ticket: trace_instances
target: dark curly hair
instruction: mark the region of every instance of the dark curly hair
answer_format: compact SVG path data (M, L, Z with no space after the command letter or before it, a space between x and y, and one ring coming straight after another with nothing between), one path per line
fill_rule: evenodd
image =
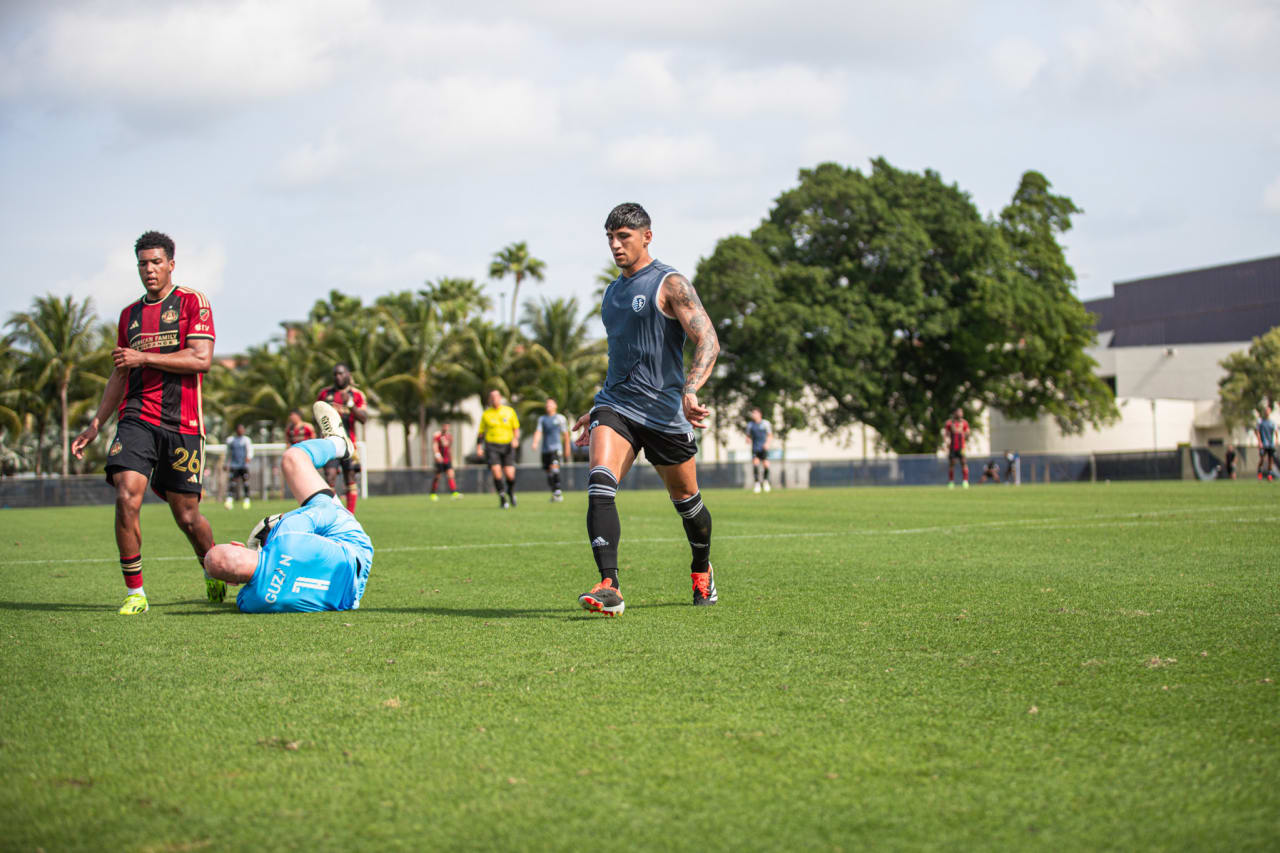
M175 256L175 243L167 234L152 230L146 232L139 237L135 243L135 256L141 251L147 249L161 249L165 251L167 260L173 260Z
M617 205L609 214L603 226L607 232L621 228L630 228L638 230L648 230L651 226L651 220L648 214L642 206L636 203L625 203Z

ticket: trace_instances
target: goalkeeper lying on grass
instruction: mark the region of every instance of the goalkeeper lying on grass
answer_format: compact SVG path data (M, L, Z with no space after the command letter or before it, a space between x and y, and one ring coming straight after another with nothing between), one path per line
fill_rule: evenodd
M230 584L244 584L235 601L240 611L251 613L358 609L375 553L370 539L354 516L339 501L318 470L331 460L348 458L354 449L335 409L326 402L316 402L313 409L323 437L294 444L282 456L282 470L287 487L300 504L300 509L264 518L253 530L247 545L236 542L213 546L204 558L207 573Z

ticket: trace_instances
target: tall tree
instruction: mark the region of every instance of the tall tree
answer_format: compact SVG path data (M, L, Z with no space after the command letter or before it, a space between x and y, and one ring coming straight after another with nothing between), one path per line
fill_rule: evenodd
M526 401L524 416L539 410L547 397L555 397L563 414L576 416L589 409L596 390L602 381L607 367L607 341L591 338L587 318L581 311L576 298L525 302L522 325L529 330L531 345L546 354L542 366L528 384L521 389L521 395Z
M1257 416L1257 410L1264 405L1275 407L1280 396L1280 325L1253 339L1247 351L1232 353L1220 362L1226 373L1219 381L1220 402L1225 422L1230 430L1252 426Z
M1076 209L1070 200L1050 194L1044 177L1028 173L1001 221L984 221L966 194L931 171L909 174L877 158L868 175L830 163L800 173L799 185L779 196L771 213L750 238L728 238L699 266L698 287L721 336L723 374L716 380L743 399L779 400L789 427L806 420L795 408L804 400L829 433L861 422L874 427L884 443L898 452L932 452L941 444L941 426L953 409L996 405L1015 418L1050 413L1069 431L1114 417L1114 403L1082 349L1094 338L1089 317L1072 291L1073 275L1056 241Z
M509 245L494 254L490 266L489 273L490 277L499 280L511 275L514 284L512 297L510 325L515 327L519 290L522 283L526 277L539 282L544 280L545 262L530 255L526 242L520 241Z
M69 420L71 412L68 390L77 379L102 387L106 382L100 328L96 321L91 300L77 301L71 296L59 298L49 294L35 299L29 311L13 313L7 324L11 330L8 340L22 351L22 381L33 394L54 401L59 417L61 444L61 472L65 477L69 472Z

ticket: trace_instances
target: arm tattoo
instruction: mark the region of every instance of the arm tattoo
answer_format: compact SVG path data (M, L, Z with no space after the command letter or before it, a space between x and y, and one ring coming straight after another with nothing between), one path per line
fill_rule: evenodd
M708 315L691 283L684 276L674 275L666 280L669 313L676 317L695 346L692 362L686 376L684 394L696 393L708 379L719 352L718 337Z

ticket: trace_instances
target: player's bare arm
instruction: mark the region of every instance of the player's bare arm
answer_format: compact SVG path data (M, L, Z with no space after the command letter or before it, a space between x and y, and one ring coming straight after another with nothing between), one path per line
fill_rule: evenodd
M214 341L203 338L188 341L187 348L173 353L163 353L145 352L125 347L116 347L112 353L113 361L117 369L125 368L150 367L177 374L207 373L212 363Z
M719 352L719 341L713 325L694 288L687 278L679 274L673 274L666 278L660 288L658 298L659 307L664 313L677 319L694 346L692 362L686 372L683 403L685 416L695 428L704 428L709 409L698 403L697 392L709 378Z
M126 391L129 372L127 368L115 367L109 378L98 410L87 428L72 441L71 450L76 459L83 459L83 451L86 446L95 440L102 426L119 407Z

